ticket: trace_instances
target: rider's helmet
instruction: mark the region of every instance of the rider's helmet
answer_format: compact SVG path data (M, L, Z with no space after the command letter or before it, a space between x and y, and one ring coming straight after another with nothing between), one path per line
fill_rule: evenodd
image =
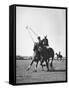
M60 50L59 52L59 56L61 54Z
M47 35L46 34L45 39L47 39Z
M37 40L40 40L40 36L36 37L39 39Z

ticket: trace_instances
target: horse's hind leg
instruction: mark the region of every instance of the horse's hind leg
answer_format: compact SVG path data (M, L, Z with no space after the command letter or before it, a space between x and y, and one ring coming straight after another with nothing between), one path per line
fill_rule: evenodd
M54 70L53 63L53 57L50 64L51 69Z
M33 60L28 67L27 70L28 71L31 67L34 61L35 60Z
M45 60L47 68L47 71L49 71L49 59L48 61L46 60Z
M42 60L40 64L42 67L42 71L44 71L43 64L44 60Z

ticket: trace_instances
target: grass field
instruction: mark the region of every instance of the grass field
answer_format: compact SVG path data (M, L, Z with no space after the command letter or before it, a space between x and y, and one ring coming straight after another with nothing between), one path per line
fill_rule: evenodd
M66 62L65 64L66 60L60 61L54 60L53 63L55 71L48 71L47 73L47 69L48 68L44 67L44 71L43 72L39 62L37 70L37 72L33 72L33 71L35 67L35 62L29 71L26 71L28 67L31 62L31 60L16 60L16 83L26 83L39 82L45 82L58 81L65 81L66 79L66 69L65 71L66 65L65 66Z

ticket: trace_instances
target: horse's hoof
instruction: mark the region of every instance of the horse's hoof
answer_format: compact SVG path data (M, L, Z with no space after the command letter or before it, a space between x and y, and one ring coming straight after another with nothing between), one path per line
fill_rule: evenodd
M45 71L43 68L42 71Z
M28 69L25 71L29 71L29 67Z
M37 72L37 70L32 71L35 72Z
M52 67L51 71L55 71L54 67L53 69Z
M47 73L49 70L48 68Z

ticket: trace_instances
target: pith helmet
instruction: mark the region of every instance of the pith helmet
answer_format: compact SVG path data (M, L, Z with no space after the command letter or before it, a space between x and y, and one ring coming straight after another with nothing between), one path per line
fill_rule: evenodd
M40 39L40 36L36 37L39 39Z
M44 37L47 38L47 35Z

